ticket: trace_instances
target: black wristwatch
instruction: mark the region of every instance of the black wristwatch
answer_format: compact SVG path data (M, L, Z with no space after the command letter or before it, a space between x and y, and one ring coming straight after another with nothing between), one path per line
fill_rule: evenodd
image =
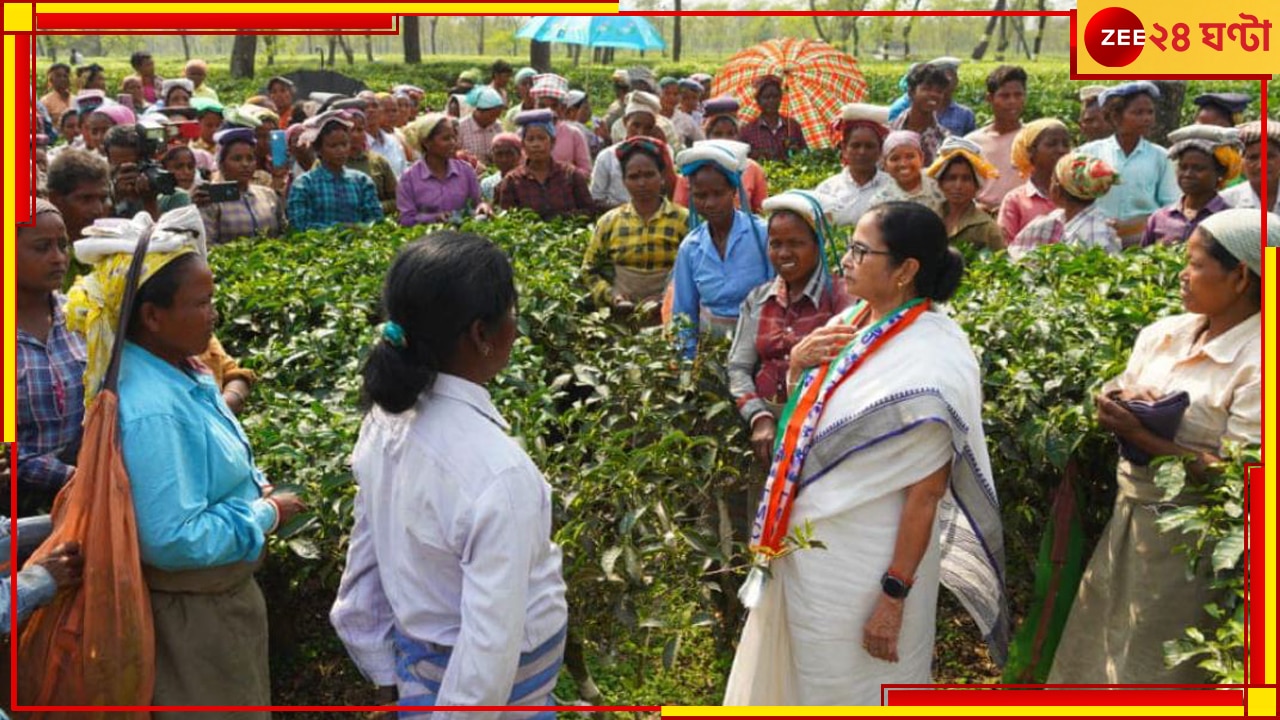
M881 583L882 591L890 597L899 600L903 600L908 596L910 589L910 585L887 572L881 577Z

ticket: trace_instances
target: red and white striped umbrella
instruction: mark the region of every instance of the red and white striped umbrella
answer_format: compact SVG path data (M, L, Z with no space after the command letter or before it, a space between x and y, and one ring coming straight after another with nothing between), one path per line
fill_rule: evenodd
M834 145L828 128L845 104L861 101L866 92L866 85L855 58L821 41L807 39L783 38L769 40L742 51L730 58L712 82L711 96L731 95L739 99L742 109L739 115L745 121L754 120L760 112L755 100L754 82L765 76L773 75L781 79L783 84L783 97L780 111L783 116L795 119L802 127L807 145L811 148L828 148Z

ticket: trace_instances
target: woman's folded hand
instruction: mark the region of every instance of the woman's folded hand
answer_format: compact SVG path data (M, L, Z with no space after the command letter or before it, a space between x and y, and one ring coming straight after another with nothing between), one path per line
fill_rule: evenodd
M791 348L790 365L793 370L801 370L827 362L835 358L858 333L853 327L841 324L821 327L815 330Z

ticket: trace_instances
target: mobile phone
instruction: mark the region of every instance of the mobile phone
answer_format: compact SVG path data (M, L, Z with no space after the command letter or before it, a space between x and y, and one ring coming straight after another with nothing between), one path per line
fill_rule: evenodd
M218 202L235 201L240 199L241 195L236 182L224 182L220 183L210 183L206 184L211 201Z
M132 95L128 93L122 93L117 95L117 103L126 107L132 110L136 110L134 103L134 99Z
M270 139L272 158L272 163L275 168L280 168L288 166L288 157L287 134L285 130L273 130L270 134Z

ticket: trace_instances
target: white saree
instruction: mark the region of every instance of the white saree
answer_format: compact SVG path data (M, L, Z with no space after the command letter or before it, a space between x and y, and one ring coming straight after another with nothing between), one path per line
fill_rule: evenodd
M884 683L930 683L939 582L953 589L974 616L1000 662L1009 630L1003 591L1003 549L998 510L981 421L981 388L977 362L962 330L941 312L929 311L875 353L831 397L819 423L791 515L792 529L808 520L826 549L801 550L771 562L771 578L745 626L725 693L725 705L880 705ZM877 660L862 650L862 630L880 595L880 578L891 562L907 488L947 463L952 467L949 491L938 507L934 536L919 565L916 580L905 606L896 664Z

